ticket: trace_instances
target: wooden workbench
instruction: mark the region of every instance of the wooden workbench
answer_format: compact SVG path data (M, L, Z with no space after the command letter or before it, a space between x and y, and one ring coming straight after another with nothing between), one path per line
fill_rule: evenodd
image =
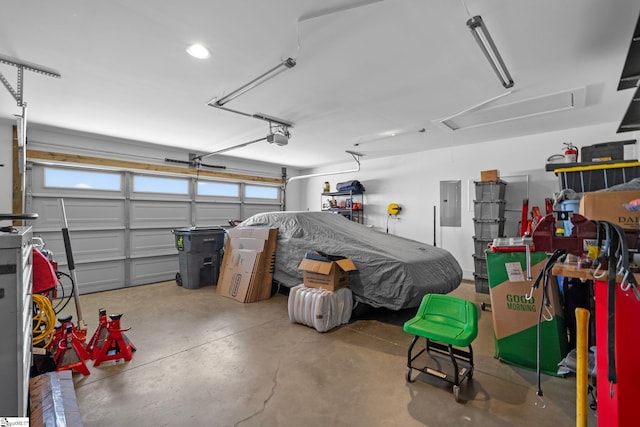
M598 279L594 278L593 273L594 270L589 268L578 268L576 264L562 263L556 263L553 267L551 271L553 275L566 277L577 278L584 280L596 280L607 281L608 278L607 269L601 270L600 273L604 273L604 275ZM638 283L640 283L640 273L635 273L634 275ZM617 282L620 282L624 277L618 274Z
M557 276L569 277L574 278L578 278L584 280L595 280L592 274L593 270L589 268L578 268L576 264L570 263L556 263L552 268L552 275Z

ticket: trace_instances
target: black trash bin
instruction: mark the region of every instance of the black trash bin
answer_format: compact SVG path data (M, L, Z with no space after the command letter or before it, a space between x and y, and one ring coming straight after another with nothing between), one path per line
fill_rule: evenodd
M219 227L205 228L191 227L172 230L175 237L175 244L179 254L179 271L176 275L176 283L184 288L195 289L207 285L216 285L220 271L226 231Z

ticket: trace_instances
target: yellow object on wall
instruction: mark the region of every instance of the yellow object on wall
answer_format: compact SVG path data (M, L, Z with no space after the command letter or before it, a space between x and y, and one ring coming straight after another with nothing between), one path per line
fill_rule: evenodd
M392 203L388 205L387 212L388 210L389 215L396 215L400 212L402 208L397 204L396 203Z

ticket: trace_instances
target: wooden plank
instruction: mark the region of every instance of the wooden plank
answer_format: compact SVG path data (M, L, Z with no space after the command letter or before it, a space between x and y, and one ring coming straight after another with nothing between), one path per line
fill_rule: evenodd
M552 275L583 279L584 280L595 280L592 274L592 270L588 268L579 268L574 264L564 264L556 263L552 269Z
M13 125L13 136L12 145L13 149L12 162L12 166L13 170L12 175L12 214L19 214L23 213L22 198L22 178L20 172L18 138L17 126ZM13 220L13 226L22 226L22 220Z
M217 178L229 179L274 184L283 184L283 179L263 176L216 171L198 170L192 168L177 166L162 165L130 161L110 159L104 158L64 153L59 153L36 150L27 150L27 158L33 160L42 160L56 162L82 164L122 169L171 173Z
M564 264L558 263L553 266L551 273L556 276L561 276L574 278L578 278L584 280L598 280L607 281L608 279L607 269L601 270L597 275L603 274L603 276L598 279L594 278L593 274L594 270L587 268L578 268L576 264ZM619 282L623 279L623 275L617 275L617 282ZM640 274L635 273L636 281L640 282Z

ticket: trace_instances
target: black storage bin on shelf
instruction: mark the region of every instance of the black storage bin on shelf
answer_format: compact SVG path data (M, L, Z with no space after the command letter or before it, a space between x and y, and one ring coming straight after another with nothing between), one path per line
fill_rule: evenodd
M605 162L598 164L592 164L585 166L561 167L554 170L560 181L560 186L562 190L571 189L577 192L591 192L609 188L613 186L629 182L632 179L640 177L640 163L636 161L623 161L619 162Z
M614 142L599 143L581 148L581 162L596 162L601 161L624 160L624 149L625 141L618 141Z
M177 284L189 289L196 289L205 285L216 285L220 271L226 232L221 227L203 228L187 228L172 230L175 237L175 244L179 254L179 271L176 275Z

